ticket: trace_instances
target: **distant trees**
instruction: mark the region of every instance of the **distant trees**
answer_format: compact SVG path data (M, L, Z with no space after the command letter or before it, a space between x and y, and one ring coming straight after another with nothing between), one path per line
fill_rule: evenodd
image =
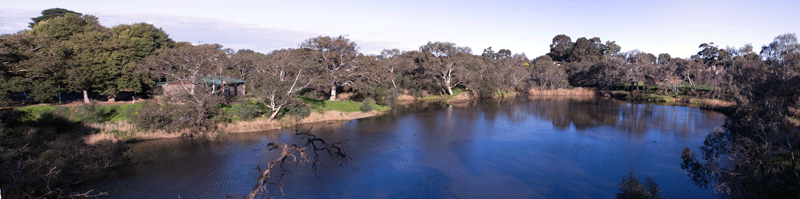
M448 95L453 95L452 88L460 84L463 84L467 76L467 71L464 70L469 61L471 49L467 47L457 47L454 43L446 42L428 42L427 44L420 47L419 49L422 55L422 56L418 63L423 68L431 73L427 73L432 76L445 92Z
M541 88L550 89L563 88L568 86L567 77L566 71L563 66L560 66L554 63L550 56L543 55L537 58L533 61L532 69L531 80L534 81L533 84Z
M48 20L54 18L66 15L67 14L74 14L78 16L79 16L83 15L80 13L65 9L61 8L50 8L52 9L47 9L42 11L41 13L42 15L38 17L30 18L33 22L29 24L29 28L32 28L40 22Z
M322 66L322 71L326 76L328 82L331 89L330 94L330 101L336 101L336 89L341 86L351 84L354 79L362 75L357 70L358 66L356 60L359 54L357 45L353 42L343 36L332 38L327 36L312 38L307 40L301 44L301 48L306 48L312 50L315 61Z
M78 91L84 93L84 101L88 103L88 92L97 92L112 99L121 91L143 92L149 82L142 72L137 72L134 67L135 63L150 55L154 54L158 49L171 47L174 42L162 31L148 24L121 25L110 29L99 25L97 18L62 9L43 10L43 16L35 18L30 31L25 31L12 35L3 36L5 45L19 45L33 47L24 52L19 52L5 55L11 60L6 65L15 69L6 73L14 87L13 92L32 92L33 98L39 101L52 102L60 91ZM7 42L23 42L14 44Z

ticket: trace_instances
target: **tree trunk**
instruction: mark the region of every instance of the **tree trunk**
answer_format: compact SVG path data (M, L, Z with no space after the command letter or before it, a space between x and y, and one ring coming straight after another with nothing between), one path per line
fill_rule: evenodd
M279 112L282 107L282 105L280 106L278 106L271 115L268 120L271 121L274 119Z
M335 101L336 99L336 86L333 86L331 90L330 102L331 101Z
M447 89L448 95L453 95L453 93L451 87L447 86Z
M88 103L86 104L90 103L90 101L88 97L88 91L86 90L81 91L83 92L83 95L84 103Z

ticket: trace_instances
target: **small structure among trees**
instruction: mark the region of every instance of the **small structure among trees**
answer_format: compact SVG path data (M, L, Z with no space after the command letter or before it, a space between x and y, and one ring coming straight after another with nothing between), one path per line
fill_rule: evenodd
M199 84L203 84L211 88L211 94L220 94L229 97L239 96L245 94L244 85L245 81L238 79L229 77L219 76L212 77L207 77L203 78L202 82L183 81L161 82L157 83L162 89L162 95L174 95L182 93L187 91L192 94L194 93L194 89L195 85Z

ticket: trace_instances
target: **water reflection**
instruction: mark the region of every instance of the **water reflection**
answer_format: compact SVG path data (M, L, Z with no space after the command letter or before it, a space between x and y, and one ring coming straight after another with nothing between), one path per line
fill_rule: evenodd
M549 198L557 197L576 198L612 197L616 190L615 184L631 170L638 175L652 175L668 198L678 198L690 194L696 197L715 197L712 191L695 187L678 166L680 150L685 147L698 148L704 136L725 120L721 115L693 108L624 103L619 101L591 99L520 99L457 104L430 102L395 107L388 115L345 122L327 122L297 126L334 142L343 142L343 148L355 160L345 163L322 158L319 169L295 168L290 175L282 178L287 197L294 198ZM295 142L300 138L292 136L295 129L251 134L233 134L219 140L203 142L168 140L141 143L134 146L137 158L151 158L148 162L129 170L127 177L112 177L89 187L108 190L115 198L159 198L180 196L184 198L218 198L230 194L245 194L255 181L255 168L260 157L258 150L270 141ZM280 193L273 188L270 193Z

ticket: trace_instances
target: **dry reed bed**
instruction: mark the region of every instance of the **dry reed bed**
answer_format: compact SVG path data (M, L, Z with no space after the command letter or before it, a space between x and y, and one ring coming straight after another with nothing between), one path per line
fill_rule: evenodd
M528 95L531 96L592 96L596 95L596 91L593 89L589 88L577 87L578 88L564 89L542 90L543 89L533 88L528 90Z

